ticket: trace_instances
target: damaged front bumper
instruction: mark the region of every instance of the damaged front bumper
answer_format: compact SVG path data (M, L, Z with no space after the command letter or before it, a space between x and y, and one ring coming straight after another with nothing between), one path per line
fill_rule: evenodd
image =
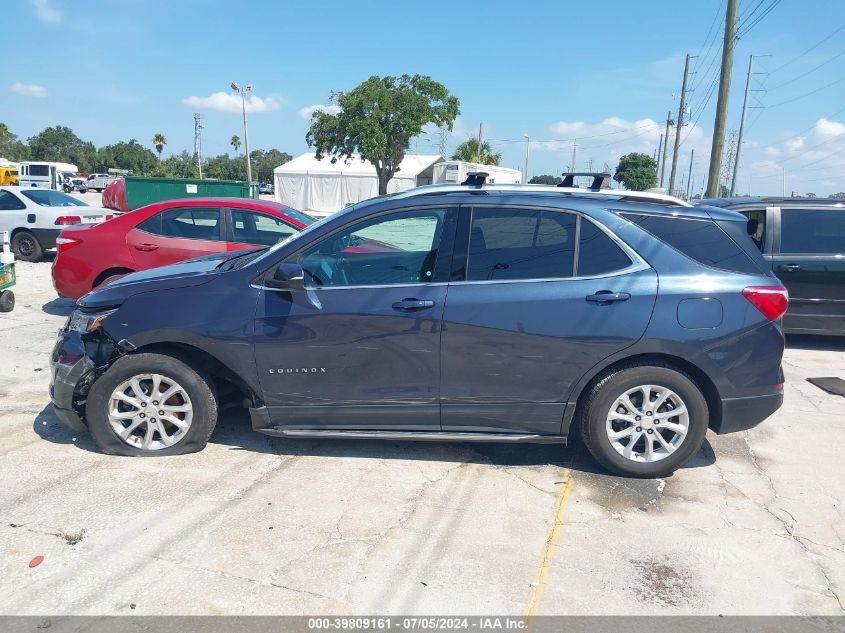
M56 415L61 422L72 429L79 431L87 430L84 414L88 391L93 383L120 354L117 346L111 338L101 329L95 332L85 333L64 328L59 334L50 358L51 380L49 392Z

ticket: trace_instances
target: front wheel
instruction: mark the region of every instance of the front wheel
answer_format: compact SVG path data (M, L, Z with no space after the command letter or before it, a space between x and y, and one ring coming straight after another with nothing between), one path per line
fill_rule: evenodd
M626 476L649 478L666 476L683 466L700 450L708 425L709 413L706 399L693 379L685 373L666 364L624 366L605 375L589 390L580 413L580 431L587 447L598 462L611 471Z
M22 230L15 234L11 242L11 246L14 253L17 258L23 261L32 262L37 262L42 258L43 250L38 240L30 231Z
M15 296L12 290L7 289L0 292L0 312L10 312L14 309L15 303Z
M204 372L198 371L179 359L169 355L150 353L140 353L120 358L95 382L89 393L86 406L86 417L90 431L97 444L105 453L128 456L173 455L200 451L205 447L217 421L218 403L210 379Z

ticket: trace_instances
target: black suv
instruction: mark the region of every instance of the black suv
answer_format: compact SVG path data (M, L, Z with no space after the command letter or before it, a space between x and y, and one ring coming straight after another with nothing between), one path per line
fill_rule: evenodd
M789 309L784 319L784 330L788 333L845 335L845 200L808 198L738 198L703 200L703 204L739 211L749 219L748 232L777 276L788 289L790 297Z

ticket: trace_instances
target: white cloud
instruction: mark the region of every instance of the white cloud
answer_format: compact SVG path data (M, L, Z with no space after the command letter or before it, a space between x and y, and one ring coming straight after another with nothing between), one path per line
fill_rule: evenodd
M298 112L299 116L306 120L310 120L313 114L317 111L324 112L328 114L335 115L341 112L342 108L335 104L317 104L301 108Z
M30 5L34 8L36 17L43 22L56 23L62 19L62 13L58 10L50 5L50 0L28 0Z
M182 103L193 108L207 110L214 110L222 112L240 113L242 109L241 98L238 94L220 91L205 97L192 96L182 99ZM281 99L274 97L261 98L255 95L251 95L246 98L246 113L261 113L275 111L281 107Z
M46 90L43 86L32 84L25 84L18 82L14 82L9 89L12 92L22 96L42 98L46 96Z

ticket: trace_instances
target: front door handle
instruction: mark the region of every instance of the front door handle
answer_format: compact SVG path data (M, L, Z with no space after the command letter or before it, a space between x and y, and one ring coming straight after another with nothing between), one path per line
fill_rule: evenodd
M409 299L405 299L393 303L391 307L395 310L404 311L416 311L434 307L435 302L431 300L419 300L410 298Z
M135 250L144 251L152 251L156 250L160 247L156 244L144 243L136 244L134 246Z
M784 264L778 266L778 270L786 272L796 272L801 270L801 266L796 264Z
M602 304L609 304L618 302L627 301L632 296L628 293L620 292L613 292L604 290L585 297L586 301Z

